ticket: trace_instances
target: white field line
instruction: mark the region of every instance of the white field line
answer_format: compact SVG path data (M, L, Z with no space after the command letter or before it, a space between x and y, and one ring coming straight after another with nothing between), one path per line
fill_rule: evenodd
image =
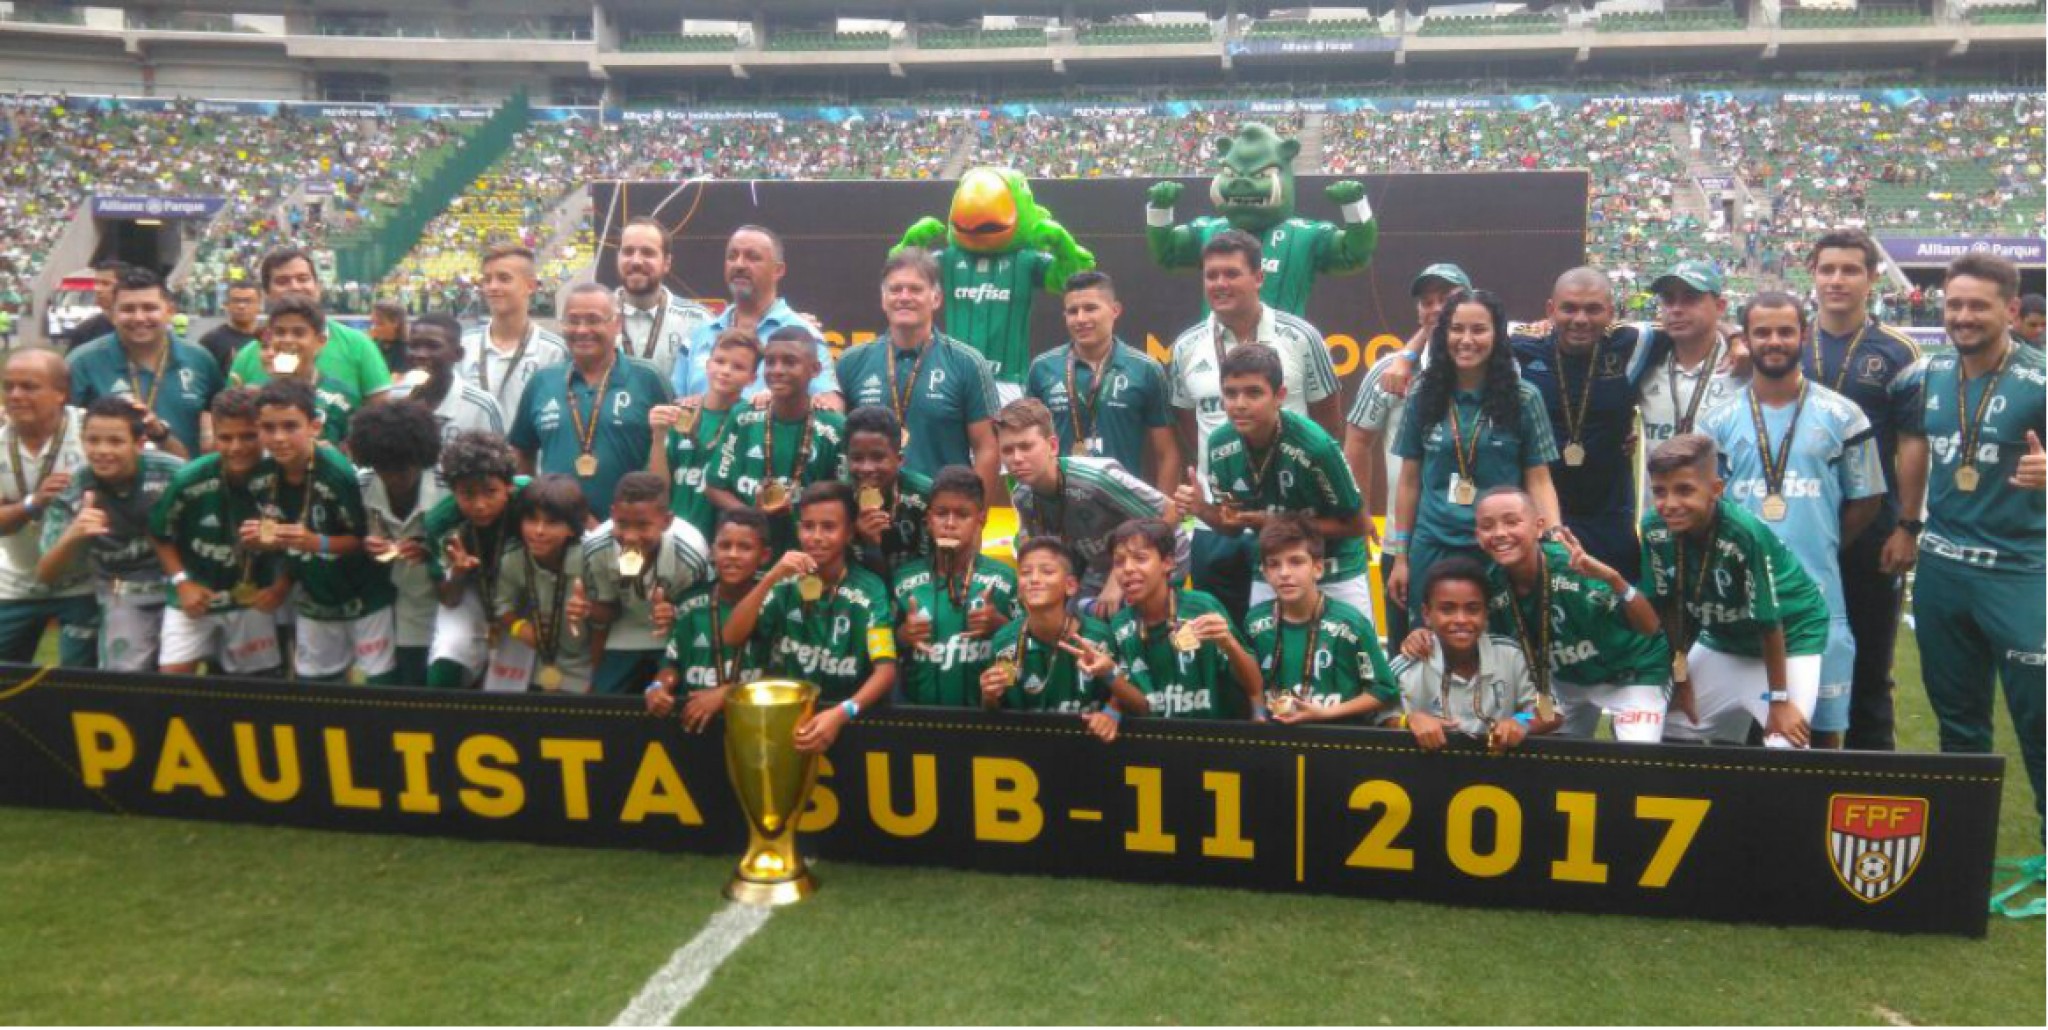
M724 961L770 919L772 908L730 903L714 915L697 935L677 950L659 970L654 973L623 1011L612 1021L611 1026L667 1026L693 1000Z

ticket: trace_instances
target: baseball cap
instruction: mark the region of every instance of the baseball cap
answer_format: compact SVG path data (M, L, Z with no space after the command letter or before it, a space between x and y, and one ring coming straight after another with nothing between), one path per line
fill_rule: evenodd
M1720 295L1724 292L1724 279L1722 273L1712 262L1701 260L1687 260L1678 264L1652 282L1650 288L1654 294L1660 292L1665 283L1675 280L1703 294Z
M1468 274L1454 263L1436 263L1428 266L1415 278L1411 286L1411 296L1419 294L1425 283L1431 279L1439 280L1461 289L1471 289L1472 285Z

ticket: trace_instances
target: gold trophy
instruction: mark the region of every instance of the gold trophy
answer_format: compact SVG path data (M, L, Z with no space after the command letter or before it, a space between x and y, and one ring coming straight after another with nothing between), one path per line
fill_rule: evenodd
M749 846L724 894L728 898L751 905L778 906L801 901L818 888L796 847L795 827L816 781L819 756L799 754L794 745L794 732L813 714L820 690L808 682L771 678L734 687L724 704L726 767L749 828Z

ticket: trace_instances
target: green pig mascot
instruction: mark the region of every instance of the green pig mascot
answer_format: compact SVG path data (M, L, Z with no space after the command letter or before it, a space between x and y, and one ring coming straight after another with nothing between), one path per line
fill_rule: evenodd
M1341 210L1342 224L1295 217L1295 179L1291 164L1301 148L1297 140L1282 138L1265 124L1245 123L1234 137L1220 137L1216 145L1221 164L1209 190L1218 215L1199 217L1184 225L1174 225L1173 209L1183 189L1180 182L1162 181L1150 187L1146 212L1148 244L1155 262L1165 269L1199 268L1201 247L1215 234L1234 227L1258 238L1264 250L1265 280L1261 295L1266 304L1295 315L1303 315L1317 274L1349 274L1366 268L1376 249L1379 232L1362 183L1346 180L1330 184L1323 192Z
M1021 390L1031 361L1029 328L1033 301L1039 288L1058 295L1071 275L1095 267L1095 258L1034 199L1025 176L1010 168L976 167L961 177L946 223L928 216L911 225L891 254L910 248L934 250L941 272L946 333L974 348L990 362L998 381Z

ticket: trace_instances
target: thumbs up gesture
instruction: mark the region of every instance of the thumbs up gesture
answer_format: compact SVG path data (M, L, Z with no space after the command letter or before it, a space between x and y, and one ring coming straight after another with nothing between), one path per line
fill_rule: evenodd
M2043 444L2036 432L2030 429L2026 434L2026 450L2019 460L2015 473L2009 480L2012 485L2022 490L2040 491L2048 486L2048 452L2044 452Z
M650 593L652 623L658 637L666 637L672 628L676 615L676 607L667 600L664 587L657 581Z
M582 628L590 613L590 606L582 580L578 579L572 583L570 596L564 606L564 616L571 638L581 638Z
M1182 514L1193 514L1208 521L1204 514L1200 487L1196 469L1190 465L1185 471L1185 478L1176 488L1173 500L1177 511Z
M934 623L929 614L921 609L915 596L909 599L905 610L899 642L922 654L929 652L929 643L933 634Z
M989 639L1007 620L998 610L992 596L993 586L984 588L977 596L970 609L967 621L967 631L969 635L978 639Z
M95 496L93 491L83 491L80 509L70 528L70 532L76 536L90 538L102 536L108 533L110 529L105 512L95 506Z

